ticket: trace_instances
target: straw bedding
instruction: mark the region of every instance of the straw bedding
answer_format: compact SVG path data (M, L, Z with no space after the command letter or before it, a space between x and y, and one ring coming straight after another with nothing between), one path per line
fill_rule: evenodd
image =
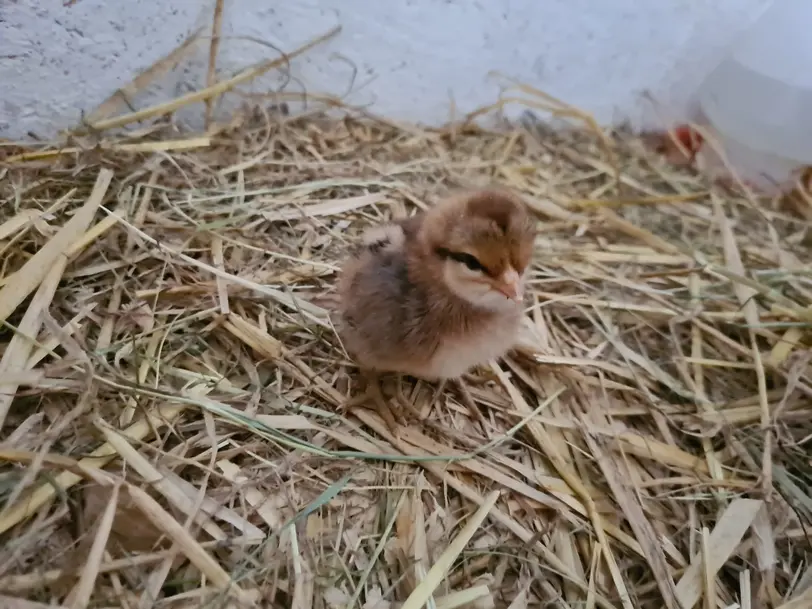
M267 607L705 607L810 606L809 584L809 351L808 223L793 209L711 184L689 170L673 168L624 132L600 137L591 129L553 133L525 123L488 130L467 124L429 131L352 114L288 116L262 110L203 136L187 136L160 122L135 134L110 136L89 151L48 151L26 157L6 146L0 185L3 337L0 455L0 600L13 607L226 607L244 603ZM431 401L436 387L404 378L403 389L420 418L393 437L373 411L341 412L357 377L325 314L338 263L364 226L426 207L452 187L502 183L522 192L538 215L540 232L530 283L526 335L518 351L465 379L482 416L476 420L451 389Z

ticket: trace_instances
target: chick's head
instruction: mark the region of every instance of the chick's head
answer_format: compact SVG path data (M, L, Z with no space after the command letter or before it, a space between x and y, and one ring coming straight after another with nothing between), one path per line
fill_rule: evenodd
M496 312L513 309L521 304L523 297L524 277L532 255L535 232L533 223L525 205L519 198L507 191L489 189L460 195L439 204L429 211L423 226L423 240L432 264L437 265L440 279L450 291L476 307Z

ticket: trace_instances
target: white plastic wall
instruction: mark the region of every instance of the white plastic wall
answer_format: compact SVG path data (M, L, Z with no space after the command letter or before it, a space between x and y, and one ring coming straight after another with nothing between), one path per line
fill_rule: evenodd
M684 119L694 89L736 34L754 20L769 0L717 0L713 2L617 0L601 2L593 0L312 0L308 1L226 0L220 72L225 77L253 62L275 55L270 45L288 51L339 23L344 29L334 40L293 62L288 88L341 95L353 84L349 101L391 118L435 124L447 121L453 103L460 114L495 101L500 83L487 75L492 69L508 74L593 113L602 123L628 121L639 128ZM198 27L208 36L213 0L126 0L0 0L0 138L52 137L58 130L75 124L86 113L172 49ZM205 40L194 58L163 78L149 93L132 102L140 107L182 93L204 82L208 44ZM248 88L261 92L280 83L277 75Z

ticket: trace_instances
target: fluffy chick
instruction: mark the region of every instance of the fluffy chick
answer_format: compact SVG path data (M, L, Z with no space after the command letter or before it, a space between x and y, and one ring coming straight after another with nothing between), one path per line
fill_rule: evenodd
M339 301L336 329L348 353L366 374L377 405L391 428L393 424L391 413L385 413L377 378L380 373L391 372L437 381L457 379L470 369L498 357L514 346L521 323L524 277L532 255L535 230L526 206L516 195L498 188L457 194L408 220L376 227L365 233L362 247L344 263L337 287Z

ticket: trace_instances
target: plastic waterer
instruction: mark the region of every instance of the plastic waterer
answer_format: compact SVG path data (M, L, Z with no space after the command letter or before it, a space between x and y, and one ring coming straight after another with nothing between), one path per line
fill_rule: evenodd
M812 165L812 34L812 0L775 0L755 23L736 40L727 55L703 83L698 92L699 107L716 140L722 147L729 163L740 176L757 185L772 186L785 184L795 170L803 166Z

